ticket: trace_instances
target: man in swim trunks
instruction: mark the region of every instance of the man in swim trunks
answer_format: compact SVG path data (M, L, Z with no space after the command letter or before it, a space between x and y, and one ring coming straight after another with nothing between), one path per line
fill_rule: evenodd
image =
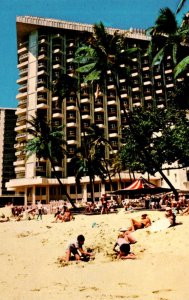
M151 224L151 220L148 216L148 215L144 213L144 214L141 215L141 219L142 220L138 221L134 219L131 219L131 227L128 229L131 231L135 231L135 230L149 227Z

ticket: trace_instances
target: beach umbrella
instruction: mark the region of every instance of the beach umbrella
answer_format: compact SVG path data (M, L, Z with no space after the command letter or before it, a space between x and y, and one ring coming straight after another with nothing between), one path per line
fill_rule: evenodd
M140 178L136 180L127 187L123 189L118 190L111 192L111 194L124 195L135 195L158 194L171 191L171 189L169 188L159 187L151 183L142 177L140 177Z

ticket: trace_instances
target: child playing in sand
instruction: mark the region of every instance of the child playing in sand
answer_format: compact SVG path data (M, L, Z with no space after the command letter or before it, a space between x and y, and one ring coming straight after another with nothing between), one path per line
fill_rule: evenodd
M119 250L118 257L116 258L121 259L136 259L136 255L135 254L130 252L130 244L123 243L120 247L120 252Z
M64 261L66 262L70 261L71 257L71 254L73 254L75 258L75 260L80 261L78 260L83 260L87 261L91 258L90 257L94 255L92 252L88 252L83 250L83 246L85 239L86 238L82 235L78 235L77 238L69 242L67 246L66 253L66 257L64 257L60 258L60 261Z
M114 246L113 250L118 254L118 258L127 259L133 259L137 257L132 253L130 253L130 244L132 244L136 243L136 241L135 239L129 231L126 230L128 229L120 229L120 233L119 234L116 242L114 245ZM125 245L127 246L122 246Z

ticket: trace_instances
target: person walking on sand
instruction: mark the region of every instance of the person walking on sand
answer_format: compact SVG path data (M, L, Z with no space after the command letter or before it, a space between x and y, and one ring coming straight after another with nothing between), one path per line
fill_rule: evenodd
M81 234L82 235L78 235L77 238L76 238L72 240L68 243L66 251L66 255L65 257L61 257L60 260L61 261L69 262L71 259L71 258L72 253L76 261L83 260L87 261L91 258L90 257L94 255L92 252L86 251L83 250L83 245L85 241L85 237Z
M42 221L42 211L43 207L40 201L37 206L37 220L40 218Z

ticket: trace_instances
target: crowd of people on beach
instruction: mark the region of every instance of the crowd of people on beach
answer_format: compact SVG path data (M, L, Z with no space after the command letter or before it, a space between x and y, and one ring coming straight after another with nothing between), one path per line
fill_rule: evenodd
M133 235L135 231L152 226L152 221L146 212L141 214L140 219L130 218L130 226L120 228L118 236L112 249L116 255L118 259L136 259L136 255L131 250L131 245L137 242ZM161 205L164 205L163 209L165 212L164 217L168 222L167 228L176 225L176 214L185 215L189 214L189 202L182 196L177 202L172 195L165 195L161 200ZM73 259L77 261L82 260L87 261L94 257L94 253L92 249L83 250L83 246L85 241L85 238L81 233L67 244L65 256L59 258L60 263L61 261L68 262ZM39 201L35 207L12 206L12 217L14 221L29 220L43 220L43 215L48 213L47 208ZM56 210L54 213L54 218L53 223L62 222L69 222L75 219L72 211L64 200L60 205L56 206ZM107 197L104 193L98 204L98 211L100 214L109 213L111 209L113 210L117 209L118 203L115 201L107 201ZM85 205L85 212L95 213L96 209L96 203L90 202ZM124 200L122 203L125 212L132 211L132 209L129 209L131 205L129 202ZM0 223L8 222L12 219L2 214L0 217Z

